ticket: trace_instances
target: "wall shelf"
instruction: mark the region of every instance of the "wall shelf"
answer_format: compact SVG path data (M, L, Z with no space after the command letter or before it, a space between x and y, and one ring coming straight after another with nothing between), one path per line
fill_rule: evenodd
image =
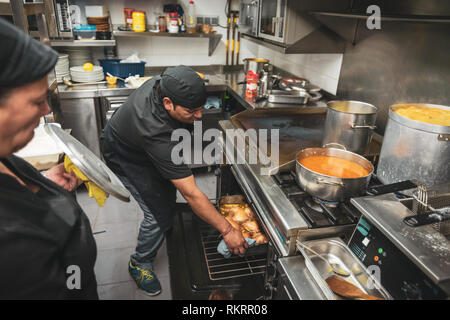
M52 40L50 43L52 47L96 47L115 46L117 41L113 40Z
M113 32L114 37L161 37L184 38L205 38L209 39L208 56L211 56L217 47L222 37L222 34L210 34L198 33L194 34L182 33L155 32L146 31L144 32L122 31L117 30Z

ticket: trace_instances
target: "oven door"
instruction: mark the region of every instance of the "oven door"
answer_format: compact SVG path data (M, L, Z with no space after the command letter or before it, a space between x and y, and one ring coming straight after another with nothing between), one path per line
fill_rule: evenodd
M177 203L177 213L174 220L174 226L167 236L167 241L172 295L173 299L208 299L211 294L223 294L232 295L234 299L242 299L249 300L262 299L266 296L264 288L268 249L266 244L248 250L244 257L234 256L227 259L217 252L217 247L220 241L219 232L196 216L188 204L184 203ZM210 182L198 185L207 193L211 193L211 189L215 188L217 193L216 200L225 195L244 194L235 179L228 164L214 167L192 168L194 178Z

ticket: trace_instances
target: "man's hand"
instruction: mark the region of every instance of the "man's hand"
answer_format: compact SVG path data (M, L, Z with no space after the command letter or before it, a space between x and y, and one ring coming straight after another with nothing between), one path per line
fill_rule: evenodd
M84 182L76 176L72 171L69 173L65 172L64 163L62 163L52 168L51 168L45 172L46 177L50 180L63 188L68 191L72 191L76 189L80 185Z
M230 252L236 255L240 254L244 254L246 250L248 247L248 245L245 239L240 231L234 228L232 228L232 230L227 234L223 237L224 240Z
M171 180L174 185L180 192L197 215L212 226L221 233L225 233L228 229L230 225L228 221L219 213L203 193L197 186L192 175L186 178L174 180ZM240 231L233 228L233 229L224 236L224 240L231 253L236 254L244 254L248 245Z

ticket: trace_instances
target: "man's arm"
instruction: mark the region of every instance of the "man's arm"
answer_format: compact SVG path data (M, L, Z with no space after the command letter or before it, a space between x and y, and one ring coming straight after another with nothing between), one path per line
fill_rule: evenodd
M180 192L197 215L203 220L210 224L221 233L227 231L231 224L218 212L205 195L196 185L193 175L186 178L171 180L174 185ZM235 254L244 254L245 250L248 246L240 231L235 229L232 227L230 232L225 235L224 238L226 244L230 251Z

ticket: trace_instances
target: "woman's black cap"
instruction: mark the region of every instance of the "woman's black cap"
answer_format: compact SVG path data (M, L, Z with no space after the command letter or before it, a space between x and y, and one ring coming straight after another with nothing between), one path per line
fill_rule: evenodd
M191 68L183 65L167 68L161 75L161 80L160 84L163 97L169 97L175 105L179 105L186 108L195 109L205 104L207 98L206 89L203 79Z
M53 69L56 64L58 59L58 55L56 51L34 39L20 30L12 24L0 17L0 87L5 87L9 88L18 87L33 82L42 78L48 74Z

